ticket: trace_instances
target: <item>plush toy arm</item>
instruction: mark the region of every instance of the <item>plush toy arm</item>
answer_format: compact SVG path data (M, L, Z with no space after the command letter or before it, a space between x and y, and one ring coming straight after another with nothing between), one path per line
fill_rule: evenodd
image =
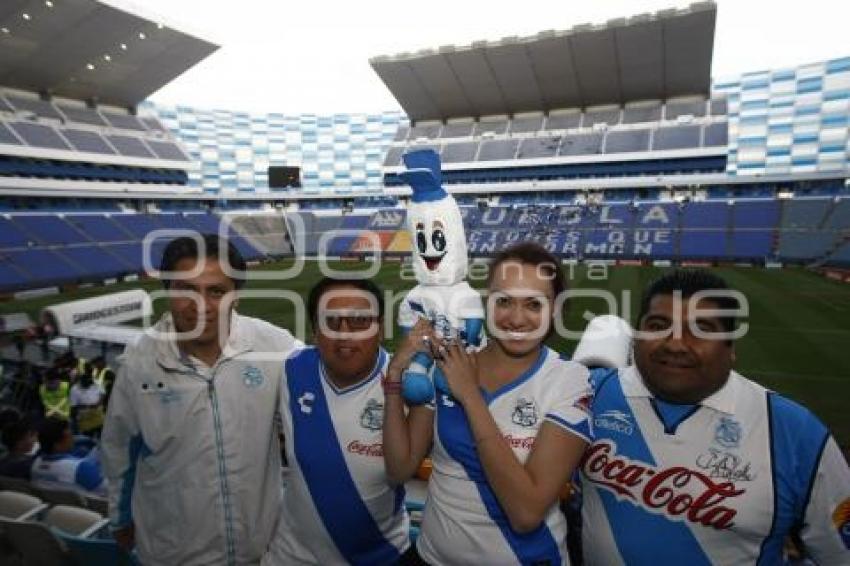
M484 321L484 319L464 319L464 330L466 337L467 344L473 346L477 347L481 344L482 332Z

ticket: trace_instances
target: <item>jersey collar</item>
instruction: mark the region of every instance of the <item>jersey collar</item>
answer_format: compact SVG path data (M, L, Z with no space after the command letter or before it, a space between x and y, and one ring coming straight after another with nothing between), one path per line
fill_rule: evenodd
M375 365L367 377L358 382L343 388L338 388L327 375L324 364L320 362L320 374L323 380L334 393L338 395L342 395L359 389L369 383L379 375L381 375L387 358L387 352L382 348L380 348Z
M744 378L732 370L729 377L723 387L710 396L702 400L699 405L710 408L723 413L731 415L735 413L736 401L740 387L740 380ZM649 398L654 397L646 386L636 366L631 366L621 371L621 383L624 395L628 397L640 397Z

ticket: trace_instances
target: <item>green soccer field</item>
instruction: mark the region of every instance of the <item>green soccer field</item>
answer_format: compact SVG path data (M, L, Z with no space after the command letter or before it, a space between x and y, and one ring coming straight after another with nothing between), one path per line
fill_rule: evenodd
M747 296L750 304L749 331L737 344L737 371L807 406L829 425L844 448L850 447L850 285L830 280L801 269L768 270L757 268L717 268L716 272ZM289 329L296 329L296 310L290 301L305 298L310 288L321 276L318 264L309 260L295 277L251 281L245 288L249 291L288 291L288 297L246 297L241 299L239 309L243 314L259 317ZM625 290L632 293L630 317L636 316L640 290L663 270L659 268L628 266L593 268L565 266L571 288L607 289L619 298ZM131 288L142 287L150 291L160 288L157 281L147 281L84 289L62 295L1 303L0 313L28 312L34 319L45 305ZM415 285L411 277L403 277L399 263L385 263L373 278L382 288L399 293ZM565 326L571 330L584 328L582 313L605 314L605 304L599 299L575 299L570 305ZM555 350L572 352L576 341L553 337L550 344ZM254 271L268 275L291 266L291 261L264 265ZM341 270L363 270L367 263L336 263L331 266ZM165 308L164 300L153 302L157 316ZM295 331L301 338L309 340L308 332L303 329ZM392 350L395 339L390 337L386 346ZM473 286L480 286L484 283L479 276Z

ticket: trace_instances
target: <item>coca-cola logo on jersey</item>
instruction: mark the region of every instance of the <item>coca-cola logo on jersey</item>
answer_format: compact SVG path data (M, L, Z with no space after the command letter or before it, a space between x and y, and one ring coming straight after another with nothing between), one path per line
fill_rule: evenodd
M747 489L739 489L731 481L716 481L700 471L681 466L674 466L662 469L618 455L616 443L606 440L594 444L586 453L582 462L582 470L589 481L614 494L618 499L628 501L650 512L661 514L671 519L691 522L718 529L727 529L733 526L737 510L730 505L731 500L744 494Z
M375 457L383 457L383 446L381 442L370 444L363 443L357 440L353 440L348 444L347 449L348 452L364 456Z

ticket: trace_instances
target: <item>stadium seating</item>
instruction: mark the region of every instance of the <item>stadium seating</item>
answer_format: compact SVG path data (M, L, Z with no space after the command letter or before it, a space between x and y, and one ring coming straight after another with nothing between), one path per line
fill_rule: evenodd
M417 124L408 130L406 126L400 126L394 141L385 154L384 167L395 167L401 165L401 154L412 149L431 148L441 154L442 161L447 164L515 160L519 166L523 159L557 158L561 157L577 159L586 156L675 151L680 151L704 147L725 147L728 139L725 102L710 101L717 112L708 117L706 100L687 99L667 102L651 102L631 103L622 108L612 107L554 110L547 114L521 114L510 119L497 117L454 119L446 123L430 122ZM391 174L384 178L390 185L395 184ZM474 181L450 178L447 182L463 182ZM675 172L689 169L686 163ZM600 177L612 173L600 171ZM476 178L474 182L487 182Z
M158 267L166 240L178 235L167 230L218 233L221 226L219 216L199 213L150 215L125 213L109 215L97 214L52 215L44 214L17 214L0 219L0 290L9 290L70 284L118 277ZM247 260L258 260L271 255L291 253L290 243L285 237L287 231L281 217L263 219L252 216L246 221L235 215L226 232ZM143 242L153 231L163 231L159 238L151 241L147 266L144 261L145 248Z

